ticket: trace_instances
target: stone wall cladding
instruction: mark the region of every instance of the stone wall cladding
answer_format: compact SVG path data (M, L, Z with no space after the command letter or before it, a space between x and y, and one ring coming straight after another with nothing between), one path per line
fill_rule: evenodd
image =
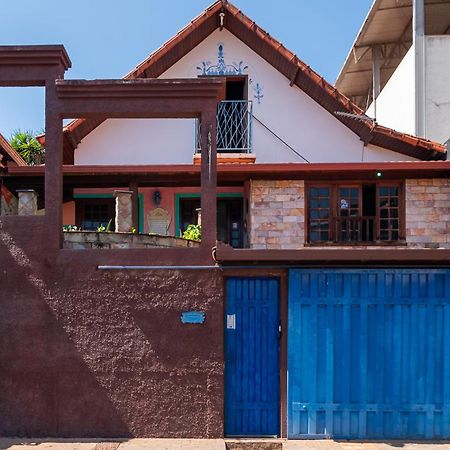
M250 232L249 239L251 249L296 249L304 247L305 237L305 213L304 180L284 180L280 181L270 180L252 180L250 186Z
M78 231L69 231L64 233L63 247L69 249L83 249L110 248L114 249L121 248L149 248L153 247L170 248L183 248L200 247L200 242L169 236L138 234L131 233L109 232Z
M406 210L406 235L408 247L429 248L450 248L450 180L445 178L437 179L410 179L406 180L405 192Z

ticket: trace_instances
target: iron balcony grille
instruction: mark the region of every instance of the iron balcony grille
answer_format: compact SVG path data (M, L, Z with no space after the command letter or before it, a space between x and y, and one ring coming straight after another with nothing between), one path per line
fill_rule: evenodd
M223 101L218 104L216 119L217 121L217 151L224 153L252 153L252 101L240 101L231 100L229 101ZM197 119L196 128L196 152L200 153L201 144L200 121Z

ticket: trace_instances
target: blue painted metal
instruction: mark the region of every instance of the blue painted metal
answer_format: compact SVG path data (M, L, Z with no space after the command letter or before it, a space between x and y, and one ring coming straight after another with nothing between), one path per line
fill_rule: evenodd
M291 269L289 275L288 364L288 434L291 439L314 435L329 435L336 438L365 439L407 438L412 439L441 439L450 437L450 270L440 269L364 269L338 269L322 270Z
M205 314L204 312L194 311L188 311L186 312L182 312L181 317L181 323L199 324L204 323L205 319Z
M201 66L197 66L197 70L200 71L202 76L225 76L242 75L248 69L248 65L246 65L242 60L238 63L227 64L225 61L224 52L224 44L220 43L218 46L218 59L217 64L213 65L210 61L202 61Z
M225 435L230 436L278 436L279 430L279 313L278 309L279 283L277 279L265 278L229 278L227 284L225 331Z

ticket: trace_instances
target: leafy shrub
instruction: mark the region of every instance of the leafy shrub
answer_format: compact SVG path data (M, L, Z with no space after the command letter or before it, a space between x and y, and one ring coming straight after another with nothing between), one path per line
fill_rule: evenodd
M39 165L45 163L45 149L38 141L35 137L35 133L29 130L16 130L11 137L10 142L11 146L16 150L25 161L29 165Z
M182 236L182 238L189 240L198 241L202 240L201 239L201 226L197 224L190 224L184 232Z
M63 231L67 232L74 231L81 231L81 227L80 229L75 225L63 225Z
M97 228L96 232L109 232L111 227L112 219L110 219L106 227L102 224L100 224Z

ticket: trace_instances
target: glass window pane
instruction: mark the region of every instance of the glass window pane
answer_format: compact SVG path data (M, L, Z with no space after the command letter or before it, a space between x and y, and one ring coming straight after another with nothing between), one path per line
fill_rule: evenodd
M398 188L394 186L395 187L390 187L389 190L389 195L394 196L398 196Z
M389 191L388 187L383 186L381 187L380 188L380 196L387 196L389 192Z
M310 240L311 242L316 241L318 241L320 239L320 235L319 233L315 231L311 231L310 234Z

